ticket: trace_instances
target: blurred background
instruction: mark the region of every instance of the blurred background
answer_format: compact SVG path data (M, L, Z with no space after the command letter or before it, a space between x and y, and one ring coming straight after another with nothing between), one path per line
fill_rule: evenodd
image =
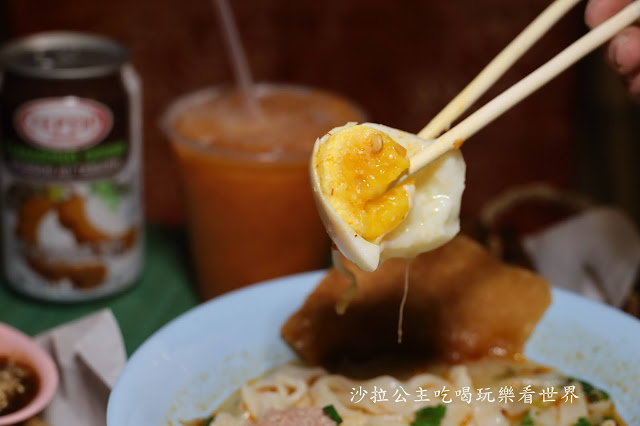
M245 280L242 285L285 274L261 268L256 259L262 256L267 266L296 257L300 245L318 247L320 265L328 266L330 243L317 215L308 185L307 161L299 163L298 187L294 189L288 167L274 167L273 176L239 162L225 168L197 149L183 169L194 172L199 196L190 204L180 181L190 175L180 169L169 141L158 127L161 116L169 104L185 94L209 86L234 86L235 80L213 0L56 0L0 0L0 42L39 32L69 30L101 34L120 42L131 51L131 60L141 78L143 89L145 247L142 272L128 291L104 297L91 292L83 303L56 303L36 294L20 296L22 282L12 285L5 275L0 281L0 325L4 322L32 336L90 314L110 318L113 334L101 327L66 332L82 343L86 334L101 342L101 352L122 361L161 326L220 291L222 280L208 278L234 264L233 278L244 273L264 273L261 279ZM467 164L466 187L462 200L461 230L480 241L498 258L537 270L555 285L602 300L640 318L640 167L640 105L629 98L621 78L607 68L601 51L596 51L478 133L462 149ZM371 121L417 133L553 0L229 0L255 82L291 83L336 92L360 105ZM553 57L585 32L583 1L542 39L469 112L482 105ZM620 208L586 224L538 240L536 257L523 244L524 237L555 227L550 226L600 204ZM84 355L69 351L65 340L64 352L75 360L64 365L62 384L75 383L75 369L86 371ZM300 222L303 230L314 219L322 242L312 245L311 232L290 232L288 226ZM77 291L63 274L41 288ZM88 395L106 408L106 392ZM290 194L303 192L308 210ZM318 268L288 268L287 274ZM551 264L550 272L540 267L541 259ZM256 251L247 250L254 242L262 243ZM202 243L189 247L189 237ZM99 424L78 418L78 424ZM80 240L73 248L87 249ZM191 208L189 222L184 204ZM70 266L78 260L68 255ZM192 214L204 205L201 215Z
M256 81L294 82L338 92L356 101L369 113L371 120L409 131L418 131L547 5L547 0L426 1L340 0L313 1L305 0L235 0L231 3ZM504 190L533 182L544 182L561 189L575 191L598 202L617 204L640 220L640 173L634 163L640 156L638 107L628 99L621 81L606 68L598 51L509 112L473 138L463 149L468 164L467 185L463 203L463 224L472 230L484 205ZM96 2L73 0L46 2L34 0L4 0L1 4L1 36L5 39L48 30L76 30L100 33L116 39L131 49L133 62L141 76L144 87L146 214L150 222L179 225L183 220L179 178L171 150L158 128L159 116L171 99L202 86L234 84L221 33L210 0L155 1L151 0ZM583 25L583 4L565 18L513 68L479 104L484 103L554 55L588 29Z
M159 127L160 117L170 103L185 94L208 86L234 86L235 80L213 0L113 0L109 1L59 0L51 3L37 0L0 0L0 42L43 31L70 30L102 34L129 47L133 64L142 79L144 116L144 207L147 220L143 271L128 292L81 303L58 303L24 297L11 289L5 276L0 284L0 320L33 336L105 308L111 310L118 323L128 355L164 324L213 295L202 293L203 288L219 290L219 281L206 277L231 264L219 253L231 253L242 271L261 273L255 256L247 255L247 247L254 241L280 244L261 248L269 266L274 258L287 259L282 247L298 252L290 233L278 229L297 221L283 214L265 221L265 205L272 204L288 211L301 223L312 216L326 245L320 245L320 265L328 265L329 241L318 219L307 184L298 186L308 199L308 211L287 200L286 192L268 192L254 182L270 181L258 172L242 192L230 189L205 175L215 173L203 154L201 179L206 196L194 203L211 207L200 219L207 227L187 218L181 171L171 145ZM537 253L553 266L552 272L576 271L571 278L551 282L585 295L584 284L605 294L601 299L640 318L640 180L640 106L628 96L623 80L606 67L602 51L596 51L477 134L462 149L467 164L466 187L462 200L461 229L482 243L498 258L543 272L523 243L525 238L597 205L615 206L621 215L610 215L572 233L555 234ZM418 132L548 5L552 0L425 0L421 1L399 0L230 0L255 81L292 83L335 92L353 100L367 112L369 120L411 132ZM584 1L565 17L512 68L470 111L490 100L554 56L585 32ZM217 220L218 228L232 229L219 240L208 226L218 204L232 220ZM227 204L207 195L219 188L227 188ZM196 235L213 249L189 247L189 238ZM291 179L270 184L293 194ZM609 271L615 267L625 272L623 281ZM308 243L306 232L297 232L297 242ZM230 204L249 205L238 215ZM234 254L224 242L224 236L236 245ZM300 163L300 175L307 179L306 163ZM276 237L260 235L267 228L275 230ZM254 203L257 192L269 200ZM246 224L259 221L258 233ZM590 246L577 237L592 237ZM239 225L246 236L237 239ZM235 175L222 168L218 175ZM606 291L616 294L615 304ZM266 271L267 279L279 275Z

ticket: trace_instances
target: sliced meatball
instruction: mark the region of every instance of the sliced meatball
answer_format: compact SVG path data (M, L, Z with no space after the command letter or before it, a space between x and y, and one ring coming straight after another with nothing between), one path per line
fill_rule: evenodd
M330 419L320 408L314 407L306 407L302 408L292 408L284 410L272 411L268 412L259 422L256 426L336 426L336 422Z

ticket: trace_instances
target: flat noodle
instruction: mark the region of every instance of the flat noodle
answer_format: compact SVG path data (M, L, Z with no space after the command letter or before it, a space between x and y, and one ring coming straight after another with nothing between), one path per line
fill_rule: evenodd
M453 366L435 366L405 379L383 375L364 380L354 379L330 373L321 368L286 364L243 386L239 396L234 403L217 412L211 426L248 426L256 424L260 426L336 426L334 422L322 413L321 407L332 406L343 420L342 426L406 426L412 423L420 409L444 404L447 408L438 426L522 425L527 415L534 425L575 426L582 417L592 425L625 425L621 420L602 422L609 416L616 419L615 406L611 400L590 400L581 383L575 381L575 400L570 401L560 397L551 403L544 403L542 389L560 389L569 382L567 377L546 367L520 360L494 359L474 361ZM532 387L531 403L520 400L501 399L499 389L516 389L514 395L526 385ZM203 421L181 422L186 426L203 426ZM439 398L435 392L445 389L448 395ZM480 390L488 391L486 399L480 397Z
M398 259L388 260L374 273L364 273L344 258L345 267L355 275L359 289L345 315L335 313L335 306L351 281L335 269L330 270L299 311L290 317L282 329L282 336L309 365L321 365L334 370L342 365L360 364L385 358L397 363L398 356L408 356L421 361L434 360L456 362L494 355L511 355L521 352L524 343L549 304L551 297L548 283L540 277L526 270L502 264L490 255L479 245L467 237L458 236L446 245L416 257L409 266L409 283L411 294L405 305L402 345L397 345L397 310L402 298L404 285L405 261Z

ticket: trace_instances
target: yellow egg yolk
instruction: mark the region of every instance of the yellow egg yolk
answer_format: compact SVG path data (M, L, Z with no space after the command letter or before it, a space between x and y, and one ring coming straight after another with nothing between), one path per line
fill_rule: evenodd
M352 229L367 241L376 243L378 239L398 226L407 215L410 205L409 192L401 185L387 191L389 185L408 172L409 162L406 149L385 133L363 125L354 125L341 130L330 136L328 140L318 146L315 165L322 192L330 204Z

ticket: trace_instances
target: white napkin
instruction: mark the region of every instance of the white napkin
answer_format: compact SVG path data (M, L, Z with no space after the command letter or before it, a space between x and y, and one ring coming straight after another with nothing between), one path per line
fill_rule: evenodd
M54 398L43 414L45 420L55 426L101 426L106 425L106 410L109 393L126 362L126 354L123 340L117 321L110 310L106 309L91 315L55 328L36 337L39 344L51 354L57 365L60 375L60 385Z
M618 307L622 305L630 293L640 267L640 235L634 223L625 213L613 208L594 208L535 234L524 237L522 242L537 271L555 286L562 287Z

